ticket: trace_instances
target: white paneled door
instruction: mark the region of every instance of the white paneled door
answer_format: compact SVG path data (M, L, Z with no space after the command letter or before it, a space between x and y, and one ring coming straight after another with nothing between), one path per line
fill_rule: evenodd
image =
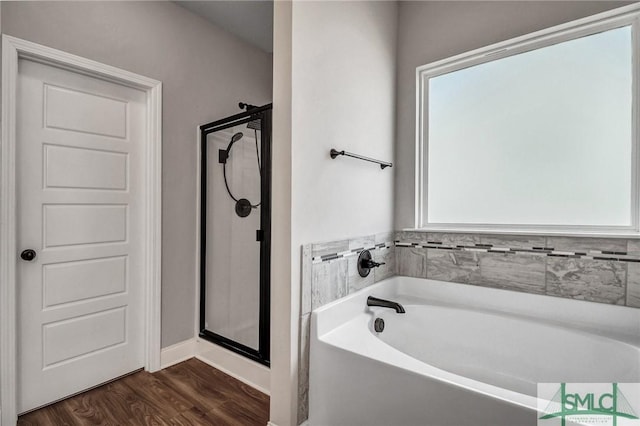
M18 63L16 140L18 261L17 272L18 321L17 400L19 413L31 410L143 367L145 363L143 282L144 276L143 214L144 144L146 136L146 92L75 72L21 58Z

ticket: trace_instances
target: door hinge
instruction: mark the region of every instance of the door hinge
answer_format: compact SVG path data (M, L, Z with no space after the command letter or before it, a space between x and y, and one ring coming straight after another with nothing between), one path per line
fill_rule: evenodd
M264 231L262 230L256 230L256 241L260 241L260 242L264 240Z

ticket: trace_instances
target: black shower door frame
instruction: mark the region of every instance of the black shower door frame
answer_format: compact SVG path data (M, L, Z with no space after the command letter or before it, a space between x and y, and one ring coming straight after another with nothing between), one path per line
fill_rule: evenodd
M200 219L200 300L199 337L267 366L270 366L270 272L271 228L271 131L272 103L260 107L200 126L200 148L201 152L200 191L201 204ZM259 331L258 350L247 346L221 335L206 329L205 322L207 269L206 265L207 187L207 138L209 134L236 126L248 123L257 119L261 119L261 130L260 134L262 168L261 189L260 229L256 231L256 240L260 242L259 323Z

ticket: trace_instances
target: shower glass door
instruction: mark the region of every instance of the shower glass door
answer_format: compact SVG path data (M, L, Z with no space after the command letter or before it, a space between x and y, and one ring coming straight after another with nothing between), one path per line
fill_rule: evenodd
M269 365L269 268L270 224L270 136L271 105L257 108L253 107L243 113L201 126L201 197L202 201L201 224L201 279L200 336L264 364Z

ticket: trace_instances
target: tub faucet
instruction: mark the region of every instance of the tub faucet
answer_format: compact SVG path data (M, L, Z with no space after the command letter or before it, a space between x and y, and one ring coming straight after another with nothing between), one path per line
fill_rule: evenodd
M389 308L394 309L398 313L405 313L405 310L402 305L396 302L391 301L374 297L370 295L367 299L367 306L375 306Z

